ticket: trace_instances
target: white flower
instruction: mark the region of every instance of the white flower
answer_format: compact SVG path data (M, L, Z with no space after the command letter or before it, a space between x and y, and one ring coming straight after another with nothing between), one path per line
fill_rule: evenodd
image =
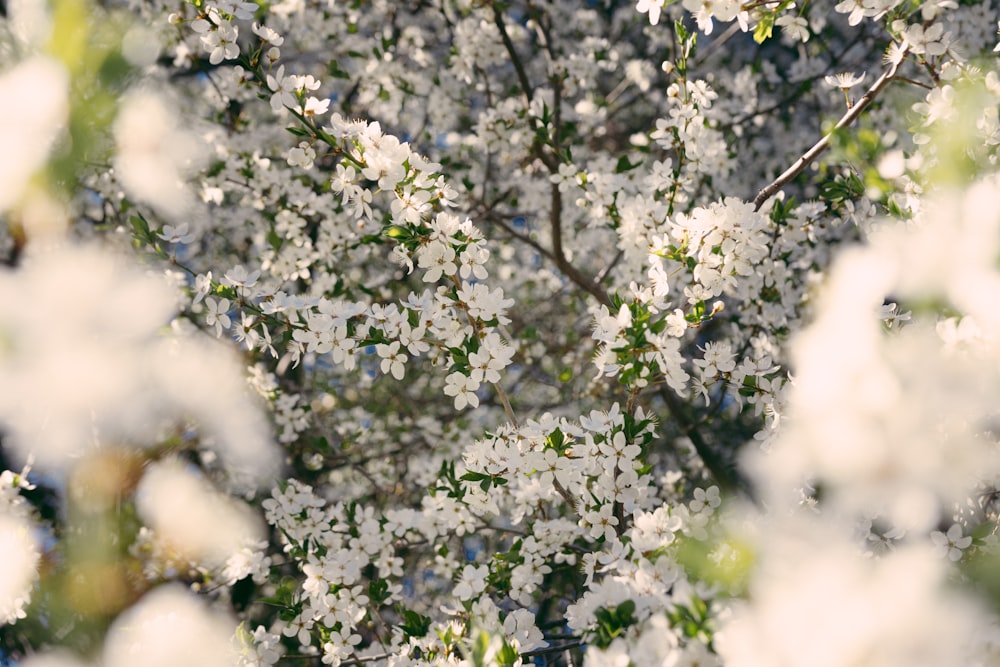
M35 170L43 165L53 144L65 122L68 108L69 77L64 67L56 60L35 56L9 69L0 76L0 97L4 102L0 107L0 146L3 146L4 159L0 161L0 212L4 212L17 201Z
M274 30L267 26L256 23L252 23L252 30L261 40L269 43L275 46L280 46L284 43L284 38Z
M153 92L142 91L128 94L120 106L114 129L117 151L113 159L116 174L131 195L150 204L160 213L175 220L185 216L193 205L193 197L184 184L185 176L200 164L203 152L194 135L181 127L165 98ZM185 222L176 229L185 229Z
M397 380L402 380L405 373L405 363L409 357L401 351L401 345L399 341L394 341L389 344L380 344L376 345L377 354L382 358L381 365L381 372L390 374Z
M305 169L309 169L313 166L313 162L316 156L315 150L306 142L300 142L298 146L289 150L287 161L290 166L296 166Z
M825 83L829 85L843 90L847 90L862 83L866 77L866 72L859 75L852 73L847 72L828 75L824 78Z
M477 566L471 565L465 565L459 580L454 589L454 595L461 600L469 600L483 592L486 588L489 569L487 565Z
M195 240L196 235L190 232L190 227L189 223L185 222L178 225L165 224L158 236L169 243L178 244L188 244Z
M423 246L418 252L418 267L427 269L423 277L424 282L437 282L444 275L450 276L455 274L457 270L455 263L456 254L454 249L449 245L440 241L436 241Z
M931 539L940 554L946 556L952 561L957 561L961 559L963 554L963 550L967 548L971 545L972 540L971 536L963 536L962 527L958 524L953 524L946 533L935 531L931 533Z
M251 20L258 8L257 3L238 0L214 0L214 4L218 10L233 16L238 19L245 20Z
M223 330L228 328L232 325L232 321L228 313L231 307L229 300L224 298L208 297L205 300L206 309L205 320L207 326L215 327L217 337L221 337Z
M803 16L794 16L790 14L784 14L777 18L775 23L789 39L793 41L808 42L810 35L808 22Z
M217 491L204 479L192 473L178 460L169 459L154 463L147 468L138 486L137 511L146 524L153 529L155 539L188 560L214 568L222 566L246 544L255 542L262 537L262 532L248 507Z
M520 654L543 647L547 645L540 630L535 625L533 613L526 609L518 609L511 612L504 620L503 627L505 632L511 640L511 644Z
M870 16L874 15L874 11L865 6L864 0L843 0L833 8L837 13L850 13L848 21L849 25L854 26L858 24L866 16Z
M586 510L580 520L580 524L585 527L589 527L589 533L592 538L597 539L603 538L608 541L615 539L617 534L615 527L619 525L619 520L614 514L614 507L612 503L606 503L601 505L595 510Z
M227 284L233 287L251 287L256 284L261 274L260 270L255 270L249 273L243 265L237 265L224 275L224 279Z
M235 632L235 623L227 617L212 611L193 595L177 585L168 585L156 589L147 594L135 605L117 618L109 631L105 641L102 665L109 667L133 667L138 664L150 667L175 667L180 664L189 667L216 667L235 664L238 656L231 642Z
M267 86L273 93L270 98L270 105L273 111L279 112L285 107L296 108L298 105L298 100L296 96L296 85L297 81L295 76L291 75L287 77L284 74L284 65L282 65L272 74L268 74L266 77Z
M658 25L661 12L664 6L664 0L638 0L636 10L641 13L648 13L648 18L651 25ZM575 178L575 169L573 175Z
M239 48L237 43L238 35L238 27L225 20L215 12L213 13L217 25L202 35L202 42L206 49L210 51L209 60L212 65L218 65L224 60L231 60L239 57Z
M0 271L0 327L5 343L0 359L0 417L5 431L3 446L23 458L34 452L38 468L48 474L59 474L97 441L110 448L114 443L153 444L159 441L150 436L180 418L192 420L213 436L215 450L229 457L227 467L268 474L278 455L270 444L268 423L247 396L243 376L230 352L199 337L166 336L163 331L176 311L176 291L151 274L132 268L118 256L91 248L37 246L23 258L17 271Z
M280 642L281 635L268 632L264 626L258 626L251 636L244 630L236 634L242 643L241 661L239 667L268 667L277 663L283 652L283 648Z
M303 108L303 116L312 117L323 115L327 113L329 109L330 101L328 98L321 99L311 96L306 99Z
M923 54L930 56L942 55L947 49L946 41L950 37L950 33L945 34L943 23L935 23L926 28L921 24L911 24L903 32L903 37L911 52L918 55ZM899 22L894 22L893 27L899 29Z
M454 405L456 410L462 410L467 406L478 407L479 400L475 392L479 389L480 384L470 377L456 371L448 375L444 392L446 395L454 397Z

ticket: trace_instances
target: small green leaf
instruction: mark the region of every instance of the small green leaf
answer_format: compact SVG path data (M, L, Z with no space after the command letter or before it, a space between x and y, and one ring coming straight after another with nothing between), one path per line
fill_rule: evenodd
M754 30L753 38L756 43L760 44L771 37L773 32L773 28L775 23L776 17L776 13L769 13L762 16Z
M408 609L401 609L403 623L399 626L403 631L406 638L412 637L419 638L426 636L431 626L431 619Z
M152 237L148 223L141 215L134 215L129 219L137 235L140 239L148 241Z

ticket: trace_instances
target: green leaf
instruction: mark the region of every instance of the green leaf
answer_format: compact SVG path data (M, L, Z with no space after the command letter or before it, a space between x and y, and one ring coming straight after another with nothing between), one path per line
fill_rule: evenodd
M771 37L776 18L776 13L767 13L762 16L754 30L753 38L756 43L760 44Z
M136 214L136 215L131 216L130 221L136 233L137 237L144 241L149 241L152 237L148 223L141 215Z
M675 32L679 40L682 41L686 40L690 34L681 19L677 19L674 24Z
M369 597L371 601L376 604L382 604L389 596L389 585L387 581L383 579L373 579L369 585Z
M503 667L512 667L517 663L519 656L517 652L504 640L501 650L496 655L496 662Z
M643 164L641 161L634 164L631 164L627 156L623 155L618 160L615 169L615 173L623 173L639 167Z
M981 543L986 537L994 532L997 528L997 524L991 520L977 525L969 534L977 543Z
M335 60L331 60L327 66L327 72L331 77L341 79L349 79L350 77L348 72L340 68L338 62Z
M401 609L403 620L400 626L404 633L405 638L420 638L426 636L431 626L431 619L408 609Z
M627 600L613 608L600 608L595 611L595 616L598 622L597 629L590 638L593 644L600 648L606 648L617 637L624 633L626 629L637 622L635 615L636 604L631 600Z
M565 442L565 436L561 430L562 429L555 429L550 433L546 439L546 448L552 448L562 452Z

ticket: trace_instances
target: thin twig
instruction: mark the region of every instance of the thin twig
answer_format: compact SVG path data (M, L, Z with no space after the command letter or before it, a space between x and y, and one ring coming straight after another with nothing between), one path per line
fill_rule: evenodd
M694 62L699 65L703 64L742 28L738 22L733 22L724 32L711 42L700 56Z
M784 172L769 184L759 191L753 201L755 211L759 211L765 202L799 174L821 154L827 149L834 134L839 130L852 124L874 100L895 76L900 64L905 56L905 52L894 62L890 66L868 90L862 98L844 114L831 132L827 134L800 157Z
M934 86L912 79L907 77L897 76L896 79L917 86L926 90L933 90Z
M609 264L593 279L596 284L602 284L606 278L623 257L624 253L623 249L619 251Z
M554 182L551 186L550 222L552 241L552 249L550 255L561 272L572 282L593 296L601 303L609 307L611 306L610 298L597 283L581 273L567 258L563 246L562 213L562 193ZM529 106L533 97L533 90L524 66L506 29L503 14L494 3L493 6L494 21L513 65L523 93ZM559 161L556 154L547 154L543 147L536 139L533 149L536 156L553 175L558 173ZM561 114L560 102L561 90L558 80L553 90L554 96L555 130L553 139L558 142L560 132Z
M388 653L353 658L340 662L340 665L344 666L353 665L357 665L385 660L394 656L396 654Z
M576 640L564 644L531 651L521 654L522 659L528 659L549 654L562 652L581 647L583 644L583 640Z

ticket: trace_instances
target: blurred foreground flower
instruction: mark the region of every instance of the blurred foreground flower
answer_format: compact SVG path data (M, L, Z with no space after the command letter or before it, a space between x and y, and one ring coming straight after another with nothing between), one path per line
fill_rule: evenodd
M212 611L194 596L177 586L163 586L148 594L137 604L120 616L111 627L105 644L103 666L108 667L133 667L139 664L149 667L221 667L238 664L239 658L233 643L236 623L224 615Z
M23 460L34 454L39 471L61 475L89 450L114 446L148 447L157 443L164 434L196 423L202 444L210 443L235 478L261 483L277 472L278 455L262 412L250 396L234 355L218 343L192 335L163 335L175 312L175 297L164 281L130 266L123 258L92 248L66 245L29 254L19 269L0 274L0 419L6 432L4 443Z
M0 506L0 552L3 558L3 564L0 568L0 626L11 623L25 617L25 608L31 599L39 557L39 552L32 526L26 519L4 513L4 509Z
M114 160L117 176L128 191L137 198L152 205L157 212L171 220L178 220L192 209L193 197L184 184L184 176L200 165L199 145L194 135L181 129L163 97L148 91L131 92L123 101L114 128L114 132L118 150Z
M178 459L151 463L137 489L137 509L146 524L154 530L156 540L164 546L192 560L213 568L222 566L232 555L238 553L244 544L256 542L263 537L263 525L256 521L249 508L236 500L215 490L205 479L186 467Z
M45 164L51 147L65 124L68 111L68 98L69 78L64 68L54 59L37 57L25 61L0 76L0 98L5 102L0 107L0 145L4 158L0 163L0 212L6 211L18 202L34 173Z

